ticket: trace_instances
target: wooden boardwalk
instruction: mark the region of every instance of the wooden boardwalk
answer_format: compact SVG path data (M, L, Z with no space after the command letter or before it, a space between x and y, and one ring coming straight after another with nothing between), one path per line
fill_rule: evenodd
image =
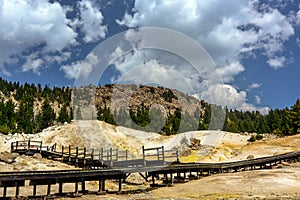
M121 152L111 149L107 151L101 150L95 154L95 149L91 153L87 152L85 148L63 147L61 151L56 151L56 145L48 146L43 146L42 142L34 141L25 141L21 142L12 143L12 147L11 151L23 154L33 155L35 153L40 153L45 157L74 165L84 167L77 170L41 171L19 172L4 172L0 173L0 187L3 187L3 197L6 197L8 187L15 187L15 197L19 197L20 188L25 185L25 181L29 181L33 188L33 197L36 196L38 185L47 185L47 192L46 196L51 196L51 186L59 183L59 192L55 195L63 195L63 183L74 183L74 195L80 192L85 193L85 181L98 181L99 185L98 193L101 194L107 192L105 185L105 180L114 179L119 180L119 187L118 191L121 192L122 188L122 181L126 179L131 173L140 173L146 180L150 179L152 181L151 186L156 187L156 179L163 179L164 185L172 184L177 180L186 180L190 178L198 178L219 173L229 173L248 170L254 170L258 169L269 168L283 161L288 162L295 162L300 161L300 152L292 152L279 155L234 162L212 163L182 163L178 162L178 152L172 152L170 156L174 162L166 162L168 152L164 151L164 147L151 148L147 149L142 146L143 158L130 160L126 154L118 154ZM78 187L78 183L81 183L81 191ZM106 160L105 156L110 158ZM151 159L153 157L156 159Z
M148 148L142 147L142 158L138 159L129 159L128 151L121 151L116 148L105 149L101 148L97 150L93 149L92 148L90 153L85 147L62 146L60 151L57 150L57 145L55 144L51 146L43 146L42 141L19 141L11 143L11 153L15 152L21 154L32 155L36 153L40 153L44 158L52 159L53 160L58 161L81 168L88 169L98 169L115 167L138 167L168 164L170 162L174 162L178 161L178 150L165 151L163 145L162 147Z

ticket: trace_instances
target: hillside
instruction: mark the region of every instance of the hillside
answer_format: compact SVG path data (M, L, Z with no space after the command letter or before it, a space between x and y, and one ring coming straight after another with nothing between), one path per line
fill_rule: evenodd
M271 137L271 135L265 135L266 139L251 143L247 142L251 134L244 135L220 131L196 131L167 136L155 133L150 133L112 125L96 120L82 120L62 125L49 127L41 132L33 135L24 134L4 135L0 135L0 151L9 151L11 141L26 140L40 140L49 145L57 143L59 148L62 145L85 146L89 149L102 147L106 148L117 147L122 150L128 149L131 157L136 157L141 158L141 146L154 147L164 145L166 149L179 148L181 154L180 159L181 162L219 162L239 160L245 160L250 156L256 158L264 156L268 156L293 151L300 150L300 135L291 136L282 138ZM231 199L296 199L299 187L300 164L292 164L284 163L271 170L241 172L230 174L222 174L206 177L183 184L176 184L172 187L161 188L140 194L120 195L104 195L108 199L209 199ZM1 171L45 170L62 169L72 169L73 167L61 163L48 160L22 156L17 158L15 163L11 164L6 164L0 161ZM130 176L128 180L140 183L136 185L124 185L123 187L129 189L134 189L149 188L149 185L142 180L139 176ZM114 190L117 188L117 183L108 181L107 188ZM97 184L91 182L86 185L93 191L97 191ZM66 184L63 191L73 191L73 184ZM89 196L82 196L82 199L98 199L99 196ZM31 189L28 185L28 189L22 189L23 192L28 191L29 196L31 193ZM210 136L216 137L215 140L211 140ZM41 194L46 193L42 189ZM263 186L264 190L260 190ZM54 187L53 192L56 191Z
M244 160L250 155L257 157L273 155L293 151L300 150L300 135L281 138L268 138L252 143L247 142L251 134L245 135L220 131L197 131L187 132L175 135L167 136L155 133L146 132L135 130L120 126L111 125L101 121L93 120L84 120L80 121L75 121L69 124L58 126L49 127L42 132L32 135L19 134L11 135L1 135L0 151L8 151L10 147L10 143L13 141L30 139L35 140L40 140L49 145L57 143L59 148L63 145L84 146L88 149L93 149L117 147L121 150L128 150L132 157L141 157L141 148L144 144L145 148L161 146L164 145L166 150L174 149L178 148L180 152L182 162L216 162L234 160ZM199 141L199 144L196 144L192 141Z
M36 133L52 125L69 122L73 119L78 120L93 120L97 119L112 124L143 131L159 133L163 135L169 135L191 131L204 130L223 130L228 132L243 133L256 133L260 134L270 133L282 136L300 133L300 100L297 100L295 104L289 108L270 110L269 114L263 115L257 111L243 111L233 110L216 105L211 104L174 89L171 89L158 86L157 87L137 85L115 85L109 84L97 87L89 86L78 88L60 87L55 87L51 88L47 85L44 86L25 83L21 85L19 82L10 83L0 78L0 132L5 134L12 133L24 133L29 134ZM259 135L251 140L262 139L261 135Z
M128 85L106 85L99 87L87 87L75 89L73 91L72 96L74 119L85 120L97 118L108 123L150 132L159 132L163 134L174 134L178 132L184 132L190 130L198 130L199 126L204 120L205 110L208 104L193 97L176 90L167 88L146 86Z

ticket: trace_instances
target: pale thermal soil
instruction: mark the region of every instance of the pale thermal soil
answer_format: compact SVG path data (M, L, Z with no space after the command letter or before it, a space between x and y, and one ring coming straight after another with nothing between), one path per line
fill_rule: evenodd
M180 158L180 162L222 162L238 160L245 160L249 156L256 158L265 156L269 156L287 152L300 150L300 135L293 136L282 138L270 138L252 143L247 142L251 135L243 135L219 131L197 131L184 133L171 136L164 136L154 133L147 133L122 127L117 127L98 121L77 121L70 124L59 126L51 127L38 134L32 135L17 134L6 136L0 134L0 151L10 151L10 142L21 140L40 140L46 145L57 143L58 151L62 145L84 146L88 149L95 148L95 149L104 148L117 147L121 150L128 150L131 156L141 158L141 148L143 145L147 148L160 146L164 145L165 149L170 149L179 148L182 154ZM217 199L218 197L226 199L254 199L257 197L271 199L295 199L300 198L300 164L293 164L290 166L281 166L281 168L270 170L240 172L232 174L225 174L215 175L188 182L184 184L176 184L172 187L161 188L140 194L130 195L114 195L110 194L102 196L83 196L82 199L193 199ZM48 170L67 169L72 169L73 167L60 163L44 159L40 160L34 158L22 157L18 157L15 163L9 165L0 162L0 171ZM134 189L149 188L148 184L134 185L123 184L123 188L129 190ZM86 187L92 191L97 191L97 184L94 182L88 182ZM201 147L194 147L190 145L193 138L201 141ZM110 190L117 190L117 184L109 181L106 187ZM32 187L21 188L21 196L23 192L29 196L32 192ZM74 184L65 184L63 190L70 191L74 191ZM38 186L38 191L42 194L46 194L46 186ZM57 186L51 188L53 193L58 191ZM8 192L13 195L14 189L10 188ZM0 188L0 197L2 192Z
M114 194L96 195L95 193L98 189L97 182L86 182L86 189L90 191L90 194L82 196L80 199L85 200L93 200L100 199L115 200L119 199L123 200L130 199L157 200L166 199L164 200L179 199L185 200L194 199L205 199L209 200L222 199L247 199L251 200L264 199L271 200L275 199L279 200L286 199L300 199L300 163L289 164L285 163L282 165L278 166L273 169L263 170L249 171L227 174L219 174L201 178L197 180L192 180L185 183L177 183L169 187L162 187L151 190L145 190L151 188L147 183L135 185L122 184L123 190L127 191L134 190L142 190L145 192L133 194ZM32 193L32 186L25 186L20 189L20 196L30 196ZM117 182L111 181L106 181L106 188L110 191L117 191ZM63 184L63 192L74 192L74 184L68 184ZM45 195L47 190L47 186L38 186L38 195ZM58 184L51 187L51 193L54 194L58 192ZM8 196L14 196L14 188L8 188ZM63 197L62 199L75 199ZM2 194L2 190L0 190L0 197ZM81 188L80 183L78 188Z
M121 150L128 150L132 157L141 157L141 150L143 145L147 148L151 147L164 146L166 150L179 148L182 155L180 159L183 162L218 162L234 160L245 160L249 155L253 155L255 158L264 156L268 156L298 150L300 150L300 135L283 138L272 139L272 138L267 139L253 143L247 142L251 135L243 135L219 131L196 131L183 133L171 136L163 136L156 133L148 133L141 131L134 130L123 127L117 127L98 121L85 121L76 121L70 124L59 126L51 127L38 134L32 135L17 134L8 136L0 135L0 151L9 151L11 142L19 140L42 140L45 145L51 145L56 143L60 151L61 145L84 146L89 150L102 148L107 149L111 147L117 147ZM200 139L202 148L189 148L192 138Z

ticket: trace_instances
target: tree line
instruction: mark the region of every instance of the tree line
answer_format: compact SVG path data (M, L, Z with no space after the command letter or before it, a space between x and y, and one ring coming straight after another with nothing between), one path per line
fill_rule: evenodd
M36 85L27 83L21 84L18 82L8 82L0 78L0 89L1 93L0 102L0 132L5 134L12 133L25 133L30 134L39 132L43 129L58 123L70 122L72 118L71 107L70 109L71 95L71 89L68 87L61 88L57 87L50 88L47 84L43 88L40 84ZM54 110L54 104L57 104L57 111Z
M257 111L244 111L234 110L211 104L202 100L200 101L202 112L196 108L195 113L189 113L177 108L171 113L164 113L158 108L148 108L141 106L134 112L131 110L127 111L121 108L112 112L109 107L97 107L97 118L108 123L150 132L157 132L163 134L170 135L182 132L199 130L216 129L238 133L245 132L262 134L263 133L273 133L279 135L290 135L300 133L300 100L298 99L292 107L288 108L270 110L268 114L264 115ZM8 82L0 78L0 132L5 133L36 133L54 124L59 123L70 122L73 118L73 114L71 106L71 95L72 89L68 87L56 87L50 88L49 84L44 86L25 83L21 84L18 82ZM174 94L168 90L162 94L166 102L171 102ZM225 115L225 119L218 119L218 112Z
M244 111L234 110L211 104L201 100L202 109L204 109L204 114L199 114L198 109L192 114L186 112L182 112L179 108L172 114L170 113L164 114L158 109L153 109L149 110L149 108L141 107L135 112L130 109L128 113L124 109L116 110L112 113L109 108L98 108L98 119L115 125L119 125L140 130L163 133L162 134L170 135L182 132L199 130L218 129L230 132L239 133L245 132L262 134L265 133L272 133L280 136L298 134L300 133L300 102L299 98L291 108L277 109L271 109L268 114L264 115L257 111ZM224 120L218 121L218 114L215 112L224 112ZM151 123L152 119L155 123ZM162 126L161 122L165 122ZM214 107L214 112L211 111Z

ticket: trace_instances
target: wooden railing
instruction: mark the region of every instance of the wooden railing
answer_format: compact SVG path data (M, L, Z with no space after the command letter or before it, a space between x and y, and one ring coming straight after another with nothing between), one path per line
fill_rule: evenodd
M178 149L174 150L166 150L165 151L164 146L151 148L146 148L143 146L142 145L143 156L143 160L156 161L160 161L163 163L167 162L165 161L170 161L171 158L176 158L176 162L179 162L179 156ZM174 161L173 159L172 161Z
M20 151L24 151L31 152L29 151L35 152L48 151L52 151L52 152L56 151L56 143L51 146L43 146L43 142L41 141L37 141L30 140L26 141L20 141L12 142L11 145L11 152Z
M34 141L31 140L27 141L19 141L11 143L11 151L20 153L29 154L33 154L37 152L42 153L43 157L51 158L68 164L78 166L76 167L88 168L111 167L115 166L120 167L124 167L128 166L137 167L158 165L162 165L167 164L171 162L178 162L178 150L164 150L164 146L159 147L149 148L142 147L142 152L143 156L142 159L129 159L128 150L121 151L117 148L112 148L105 150L102 148L96 150L92 148L89 152L85 147L65 146L61 146L61 150L57 152L57 145L55 144L51 146L43 146L43 141Z

